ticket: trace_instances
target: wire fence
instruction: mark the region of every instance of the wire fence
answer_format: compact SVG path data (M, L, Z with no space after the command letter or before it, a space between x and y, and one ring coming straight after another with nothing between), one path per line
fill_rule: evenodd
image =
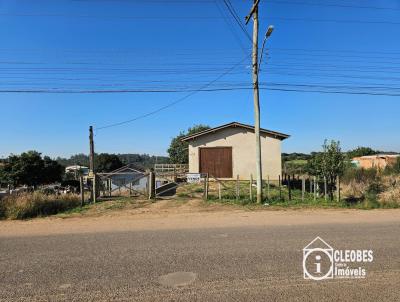
M264 199L267 201L281 202L295 200L315 200L319 199L332 200L336 197L336 201L340 201L340 190L338 190L340 183L338 178L333 184L324 179L319 179L315 177L290 175L285 175L276 179L271 179L268 177L262 181L262 191ZM196 183L185 183L178 186L177 193L177 197L202 198L209 200L233 201L252 202L256 201L257 188L255 180L250 177L250 180L242 180L239 175L234 179L220 179L206 175L203 175Z

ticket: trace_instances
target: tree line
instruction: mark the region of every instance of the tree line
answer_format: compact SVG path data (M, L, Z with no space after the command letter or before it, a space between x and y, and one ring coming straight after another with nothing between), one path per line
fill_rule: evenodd
M153 156L146 154L132 154L128 153L124 154L117 154L101 153L99 154L95 154L95 167L96 171L103 172L108 172L128 164L135 164L143 168L147 169L153 167L155 163L168 163L170 159L166 156ZM74 165L89 166L89 155L83 154L82 153L73 155L68 158L57 157L56 160L58 163L66 167Z
M58 182L66 178L65 173L65 167L74 165L89 166L89 156L85 154L77 154L67 158L63 158L59 157L54 160L36 151L29 151L18 155L11 155L5 159L0 159L0 186L10 184L15 186L24 185L34 186ZM352 158L356 157L381 153L390 153L395 154L395 152L383 152L367 147L358 147L345 153L341 149L339 141L325 141L322 147L322 151L312 152L310 154L300 153L282 153L283 172L290 174L307 174L327 179L329 183L333 186L336 177L342 175ZM152 168L157 163L163 163L188 164L188 142L181 142L184 136L191 135L209 129L209 126L200 124L189 128L187 131L180 132L176 137L172 138L168 151L168 156L151 156L147 154L109 154L107 153L95 154L95 170L98 172L110 172L123 166L129 164L134 164L144 169ZM400 157L398 162L395 166L389 168L397 171L397 166L400 173Z

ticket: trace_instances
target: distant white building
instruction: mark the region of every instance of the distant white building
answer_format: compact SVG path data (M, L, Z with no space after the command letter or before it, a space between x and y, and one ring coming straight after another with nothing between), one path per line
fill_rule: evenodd
M75 174L75 173L79 175L86 176L89 174L89 168L84 166L77 165L73 165L65 168L65 172L68 173Z

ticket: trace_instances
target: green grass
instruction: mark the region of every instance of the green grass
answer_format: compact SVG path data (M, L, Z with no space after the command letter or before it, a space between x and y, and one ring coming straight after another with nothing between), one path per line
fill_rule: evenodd
M339 202L336 201L336 196L333 201L321 197L314 199L313 193L305 192L304 200L302 200L302 194L301 190L291 190L291 200L289 200L289 193L287 187L282 186L280 191L278 186L271 184L268 191L267 185L264 186L263 191L264 200L262 205L260 205L255 202L256 192L256 188L252 187L253 195L253 201L250 200L250 186L248 182L242 180L239 184L239 199L236 195L236 183L234 180L229 182L224 182L224 186L221 186L221 201L219 197L218 185L214 183L210 185L210 190L208 196L208 202L213 203L219 203L245 206L248 208L255 208L268 206L278 208L331 208L366 209L389 208L398 208L400 207L398 202L383 203L377 201L376 196L370 196L366 199L359 202L351 203L343 199ZM187 197L191 194L186 193L180 197ZM195 190L195 186L191 184L190 190ZM203 184L197 184L199 188Z
M298 159L296 160L286 161L286 164L292 165L305 166L307 164L307 160L304 160Z

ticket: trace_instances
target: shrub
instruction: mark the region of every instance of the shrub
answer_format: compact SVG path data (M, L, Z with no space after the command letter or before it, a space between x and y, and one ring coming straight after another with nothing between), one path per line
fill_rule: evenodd
M38 192L26 193L8 196L2 200L3 208L3 218L18 219L23 219L56 214L76 207L80 205L80 201L79 196L70 194L66 195L48 195Z
M376 181L379 176L378 174L378 170L373 168L369 169L359 168L350 168L345 171L345 172L342 178L342 182L344 183L348 183L352 181L360 183L364 182L365 183L369 183L375 181Z
M399 207L400 205L400 177L395 175L390 175L392 176L386 176L382 178L382 182L384 186L384 190L382 192L378 193L378 200L382 207Z
M381 193L378 196L379 203L384 207L399 207L400 205L400 186L395 186L397 187L392 187Z
M396 161L393 165L387 165L383 172L387 175L396 174L400 174L400 156L399 156Z
M5 204L4 200L1 200L0 198L0 219L5 218L6 214L6 211Z

